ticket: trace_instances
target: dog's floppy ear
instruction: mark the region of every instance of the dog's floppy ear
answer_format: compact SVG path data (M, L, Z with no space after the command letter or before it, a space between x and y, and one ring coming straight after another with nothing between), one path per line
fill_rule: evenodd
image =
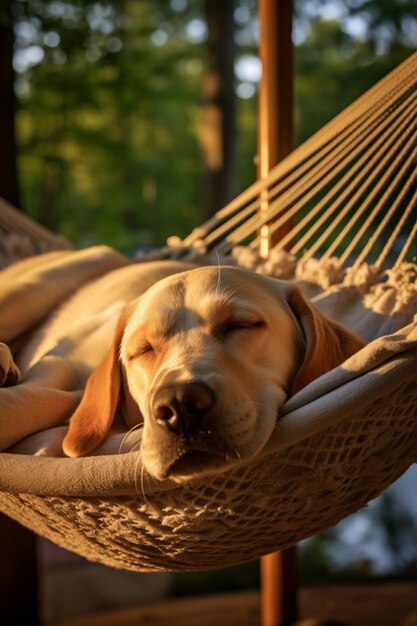
M288 303L304 333L306 344L304 360L292 383L291 393L294 394L315 379L334 368L363 347L365 343L343 326L327 317L305 298L300 290L296 287L292 287L287 296Z
M68 431L63 442L63 452L70 457L77 457L86 455L97 447L107 435L113 422L118 406L123 414L124 409L131 410L132 403L127 386L123 384L123 377L121 365L119 358L120 345L122 340L125 327L130 316L131 307L126 307L120 316L117 325L112 345L103 360L90 376L87 382L83 397L75 412L71 418Z

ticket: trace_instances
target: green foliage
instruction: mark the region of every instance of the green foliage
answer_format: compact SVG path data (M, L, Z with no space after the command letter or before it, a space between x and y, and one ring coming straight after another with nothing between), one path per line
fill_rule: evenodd
M28 1L22 5L26 12L17 19L18 41L26 23L36 23L36 47L44 53L43 61L21 73L21 103L18 119L20 158L25 204L31 215L83 245L105 240L125 249L140 245L155 245L163 241L175 224L179 233L186 233L190 224L199 222L199 191L201 172L198 141L199 81L203 66L203 45L190 43L184 36L184 26L173 12L169 23L162 9L167 3L129 1L113 3L54 3ZM165 33L170 33L170 44L162 46L151 41L164 41ZM48 48L48 41L59 44Z
M20 103L17 121L20 157L19 162L25 209L36 219L70 238L79 246L105 241L125 250L142 246L161 245L172 232L183 235L202 220L202 164L199 141L200 105L200 86L205 60L202 2L85 2L49 2L40 0L12 3L17 37L16 65L18 72L16 88ZM250 131L249 145L254 146L254 107L246 106L241 116ZM254 168L250 158L250 167L242 167L246 177L239 184L244 188L254 177Z
M170 234L184 235L203 220L203 168L200 145L201 83L205 67L204 0L35 0L13 0L10 4L14 18L16 37L16 91L19 103L17 122L20 177L24 208L39 221L69 237L78 247L103 241L125 250L145 246L161 245ZM304 140L410 53L415 46L413 35L417 28L411 0L338 0L301 0L296 3L295 31L296 37L295 123L297 144ZM243 189L256 178L256 79L236 77L236 84L246 87L245 97L238 97L238 189ZM257 48L257 5L255 0L236 0L236 59L253 58ZM352 29L352 19L363 26L359 37Z
M412 2L387 0L388 2L351 0L347 2L334 3L343 17L336 19L322 19L321 14L334 4L326 0L317 0L316 12L306 21L305 11L309 15L309 6L313 2L300 3L297 14L303 39L296 48L295 89L296 108L295 115L296 143L304 141L411 54L417 48L414 40L406 35L414 29L417 34L417 19L409 14ZM353 18L360 21L352 22Z
M317 580L324 581L333 579L335 571L337 568L332 555L332 549L337 548L338 542L338 534L335 527L329 530L318 534L301 544L299 553L300 555L299 561L300 565L300 576L304 583L315 583Z
M374 536L379 534L392 562L394 571L401 572L402 570L406 571L414 561L414 568L417 563L417 548L416 544L417 530L417 521L410 511L399 502L391 492L387 491L378 499L378 506L371 512L372 534Z

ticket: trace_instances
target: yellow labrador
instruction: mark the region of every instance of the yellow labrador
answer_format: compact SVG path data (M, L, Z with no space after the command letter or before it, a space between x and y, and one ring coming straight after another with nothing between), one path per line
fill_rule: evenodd
M63 447L68 456L87 455L97 447L123 417L124 429L143 423L141 451L144 468L156 479L186 480L193 476L219 471L239 460L253 457L265 446L275 425L279 409L286 399L323 373L335 367L363 346L363 342L341 326L320 313L293 284L232 267L195 267L177 262L156 262L125 267L112 272L77 291L35 335L22 353L20 365L27 374L15 389L23 388L34 369L43 367L43 384L48 381L48 359L54 350L58 359L50 363L50 387L59 385L57 374L63 367L78 379L74 387L86 385L82 399L72 416ZM9 366L9 377L16 378L16 370Z

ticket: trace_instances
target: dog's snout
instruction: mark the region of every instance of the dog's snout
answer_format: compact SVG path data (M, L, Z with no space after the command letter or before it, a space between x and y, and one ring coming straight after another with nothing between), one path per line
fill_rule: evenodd
M191 434L199 428L201 420L208 415L214 406L215 402L215 396L213 391L207 384L200 382L193 382L184 384L167 387L160 389L155 395L153 403L153 413L155 418L158 423L167 427L174 432L187 435Z

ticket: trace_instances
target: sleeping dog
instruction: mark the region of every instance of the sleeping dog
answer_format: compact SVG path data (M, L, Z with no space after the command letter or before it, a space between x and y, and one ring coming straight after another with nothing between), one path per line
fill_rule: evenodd
M180 262L161 262L128 265L109 272L77 290L45 321L36 329L19 353L20 374L5 344L0 351L0 365L8 388L0 390L0 410L4 393L14 393L14 413L9 426L0 431L0 448L6 448L22 437L54 424L37 422L31 398L36 389L37 403L43 392L45 413L56 403L55 421L61 423L72 414L63 446L65 454L72 457L88 455L116 428L125 429L143 424L141 455L145 470L156 479L186 480L194 476L220 471L238 461L254 457L266 444L274 428L279 410L287 398L327 371L335 367L363 346L363 342L343 327L320 313L293 284L234 267L196 267ZM81 399L75 392L84 388Z

